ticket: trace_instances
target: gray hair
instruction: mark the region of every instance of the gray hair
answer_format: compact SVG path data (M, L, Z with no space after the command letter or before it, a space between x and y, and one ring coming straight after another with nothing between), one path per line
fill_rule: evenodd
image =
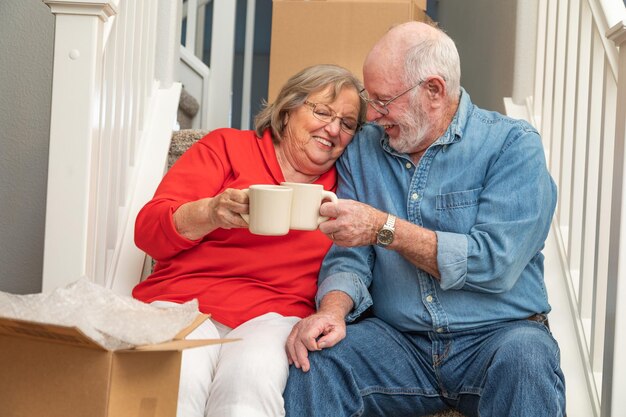
M413 85L433 75L440 75L446 82L450 97L454 100L458 100L460 93L460 78L461 74L459 54L454 42L448 35L439 28L435 28L437 32L434 36L428 38L411 47L407 52L405 58L405 82L409 85Z
M344 87L354 88L357 94L363 89L361 81L345 68L330 64L321 64L305 68L290 78L283 86L274 102L270 104L263 102L264 107L255 118L255 131L260 138L266 129L270 128L272 133L273 141L277 143L281 141L285 126L285 117L289 111L301 106L311 94L331 87L329 99L334 100ZM359 126L364 122L367 109L365 101L359 96L360 105L358 119Z

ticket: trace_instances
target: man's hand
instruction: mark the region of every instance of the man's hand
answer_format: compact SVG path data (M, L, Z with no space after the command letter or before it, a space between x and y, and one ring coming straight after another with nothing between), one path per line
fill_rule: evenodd
M321 205L319 214L332 218L320 224L319 229L339 246L351 247L375 245L377 233L386 222L387 214L368 205L353 200L339 199L339 202L328 202ZM399 218L395 222L395 237L393 243L385 248L395 251L417 267L425 271L438 280L441 278L437 257L437 236L435 232Z
M378 230L382 227L386 220L387 214L372 207L366 204L351 200L340 199L338 202L328 202L321 205L319 213L332 219L320 224L319 229L336 243L341 246L351 247L372 245L376 243L376 237Z
M315 351L334 346L346 336L346 326L344 318L353 307L353 301L346 293L339 291L332 291L324 296L318 312L298 322L293 328L286 342L286 351L289 362L306 373L310 368L308 357L308 351Z
M321 313L317 313L300 321L293 327L292 331L287 340L286 349L289 362L306 373L310 368L310 364L308 358L308 351L314 351L333 346L345 337L346 331L346 325L344 319Z

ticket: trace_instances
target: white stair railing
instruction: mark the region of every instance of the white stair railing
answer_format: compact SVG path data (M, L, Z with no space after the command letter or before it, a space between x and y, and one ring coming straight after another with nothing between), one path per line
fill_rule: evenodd
M544 141L549 168L559 188L559 196L553 231L556 237L577 336L593 410L595 417L626 416L626 398L623 391L626 386L626 230L626 215L624 171L626 130L626 10L622 0L548 0L539 2L536 66L534 89L526 104L532 123L538 127Z
M83 277L125 293L140 277L143 254L132 243L132 225L138 209L150 198L164 170L180 92L180 84L173 82L177 46L180 42L178 27L180 4L169 0L43 0L56 16L45 242L43 280L43 290L48 291Z

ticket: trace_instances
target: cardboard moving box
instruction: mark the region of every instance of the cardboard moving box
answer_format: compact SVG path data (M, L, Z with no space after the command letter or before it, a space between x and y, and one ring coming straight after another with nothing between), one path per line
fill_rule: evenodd
M393 25L413 20L422 21L430 21L425 12L427 0L273 0L273 8L268 101L272 102L287 79L303 68L311 65L325 63L336 64L346 67L362 80L362 64L367 54L376 41Z
M200 316L194 323L170 341L159 344L114 351L104 349L76 328L0 318L0 417L174 417L176 413L181 354L184 348L229 342L234 339L193 340L182 339L208 316Z

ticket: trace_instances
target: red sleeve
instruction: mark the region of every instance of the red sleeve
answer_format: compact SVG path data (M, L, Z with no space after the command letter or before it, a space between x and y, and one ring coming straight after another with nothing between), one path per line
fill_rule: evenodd
M152 200L147 203L138 214L135 225L135 244L155 259L160 260L169 258L198 244L201 240L194 241L181 236L176 230L173 220L173 214L182 204L203 198L212 197L220 192L226 179L231 171L224 141L224 130L218 130L212 132L196 143L185 152L166 174L158 187Z

